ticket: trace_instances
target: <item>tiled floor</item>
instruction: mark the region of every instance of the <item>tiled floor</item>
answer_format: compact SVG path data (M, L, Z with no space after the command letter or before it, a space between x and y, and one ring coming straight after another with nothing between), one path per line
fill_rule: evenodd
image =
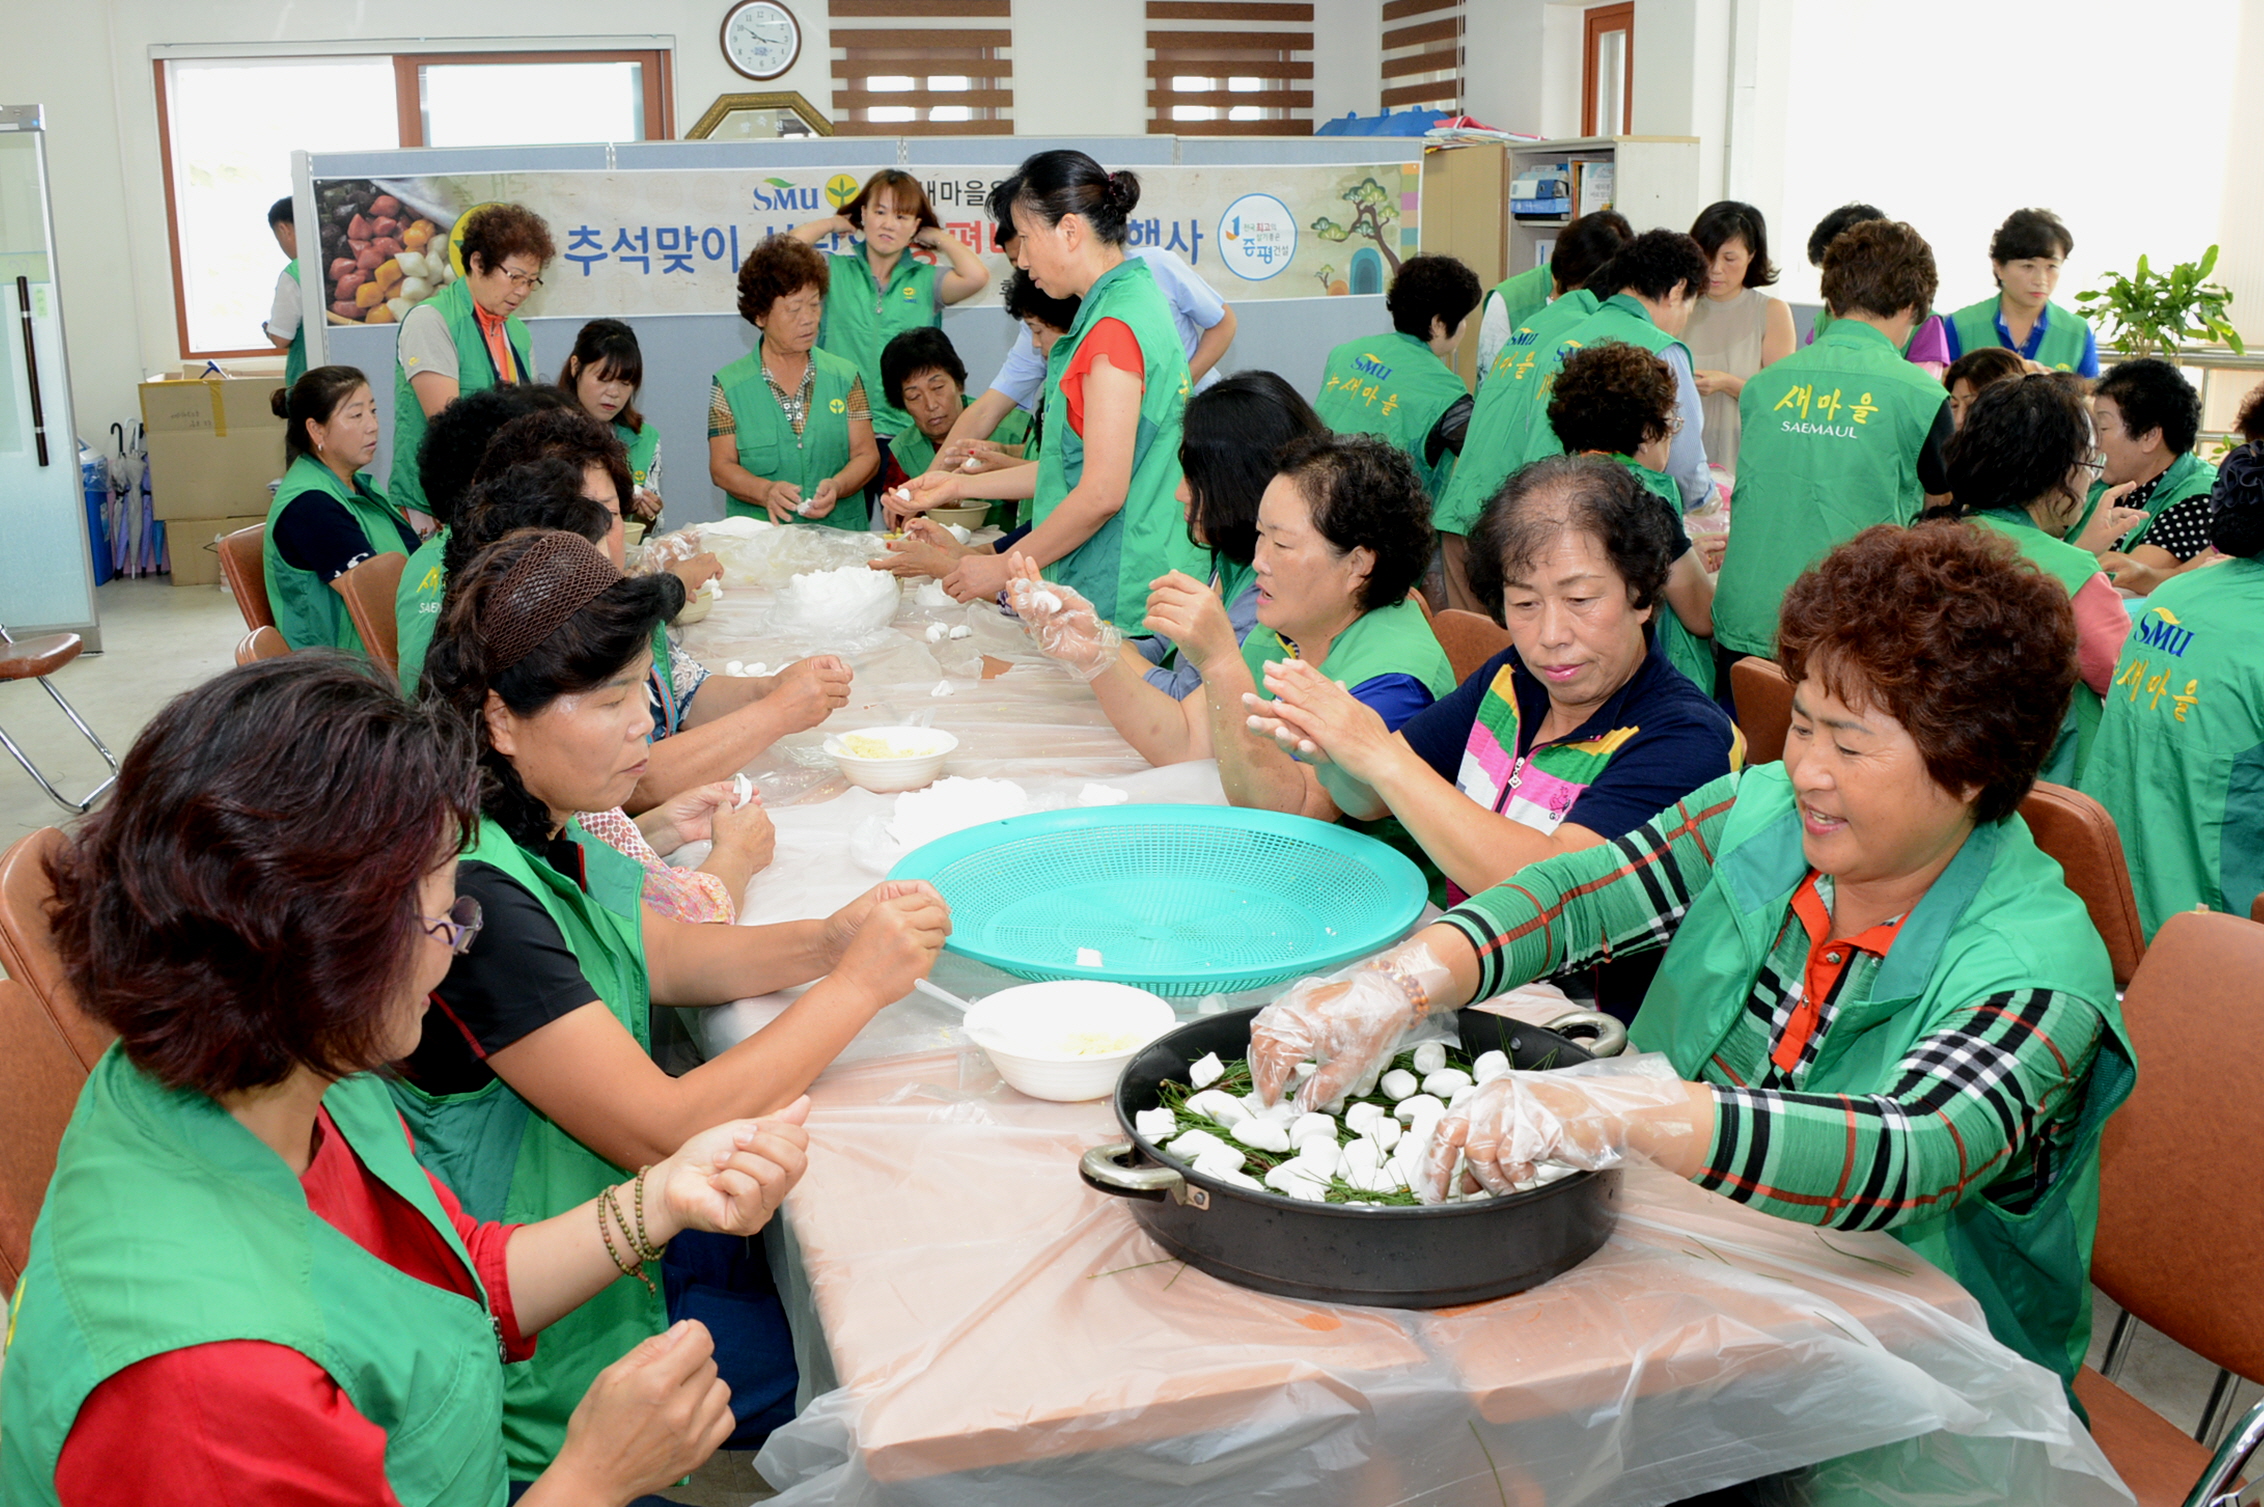
M227 668L246 628L225 589L174 586L159 578L109 583L97 592L106 652L83 657L57 674L56 685L119 755L166 699ZM108 772L42 692L29 684L0 684L0 723L68 793L81 793ZM2196 1426L2215 1375L2215 1367L2142 1325L2119 1379L2125 1388L2185 1430ZM721 1453L671 1496L694 1507L737 1507L772 1495L752 1466L752 1454ZM0 757L0 847L64 815L13 762ZM2097 1297L2092 1361L2102 1353L2115 1310ZM2243 1383L2235 1396L2235 1407L2255 1402L2259 1388Z

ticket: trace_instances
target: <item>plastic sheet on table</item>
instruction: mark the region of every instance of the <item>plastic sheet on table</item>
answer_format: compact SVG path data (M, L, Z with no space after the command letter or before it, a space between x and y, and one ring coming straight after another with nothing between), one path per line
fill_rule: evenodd
M1815 1501L1932 1507L1976 1502L2129 1503L2052 1376L1991 1340L1970 1296L1887 1235L1821 1232L1753 1212L1644 1165L1627 1169L1619 1231L1584 1265L1527 1294L1434 1313L1273 1299L1182 1266L1149 1238L1120 1203L1084 1189L1073 1169L1083 1149L1120 1135L1107 1104L1043 1105L973 1076L964 1052L833 1068L816 1088L809 1175L788 1199L783 1288L798 1331L825 1336L824 1366L839 1382L772 1437L757 1463L785 1507L947 1507L1074 1500L1083 1507L1447 1504L1651 1504L1865 1450L1817 1475Z

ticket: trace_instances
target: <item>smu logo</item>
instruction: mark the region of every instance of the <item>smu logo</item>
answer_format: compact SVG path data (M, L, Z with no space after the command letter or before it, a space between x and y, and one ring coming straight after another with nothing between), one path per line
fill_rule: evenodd
M787 180L770 177L752 189L753 207L757 210L769 211L788 210L818 210L821 206L820 191L813 187L796 187Z
M2173 613L2163 609L2150 609L2141 619L2133 634L2139 642L2175 657L2181 657L2194 638L2194 632L2183 628Z
M1354 362L1355 369L1365 375L1381 380L1388 380L1392 372L1392 367L1370 354L1362 353Z

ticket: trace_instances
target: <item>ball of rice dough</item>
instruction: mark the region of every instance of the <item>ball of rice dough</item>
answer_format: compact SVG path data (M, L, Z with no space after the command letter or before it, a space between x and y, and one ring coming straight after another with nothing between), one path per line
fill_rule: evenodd
M1445 1067L1447 1063L1446 1049L1443 1043L1433 1041L1420 1044L1414 1048L1412 1054L1415 1072L1420 1075L1429 1075Z

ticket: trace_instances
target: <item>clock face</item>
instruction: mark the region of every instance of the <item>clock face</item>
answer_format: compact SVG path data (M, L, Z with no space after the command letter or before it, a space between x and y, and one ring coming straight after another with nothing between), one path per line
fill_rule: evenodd
M723 25L722 43L726 58L735 70L751 79L770 80L785 74L797 57L801 39L798 25L791 13L775 0L747 0L730 10Z

